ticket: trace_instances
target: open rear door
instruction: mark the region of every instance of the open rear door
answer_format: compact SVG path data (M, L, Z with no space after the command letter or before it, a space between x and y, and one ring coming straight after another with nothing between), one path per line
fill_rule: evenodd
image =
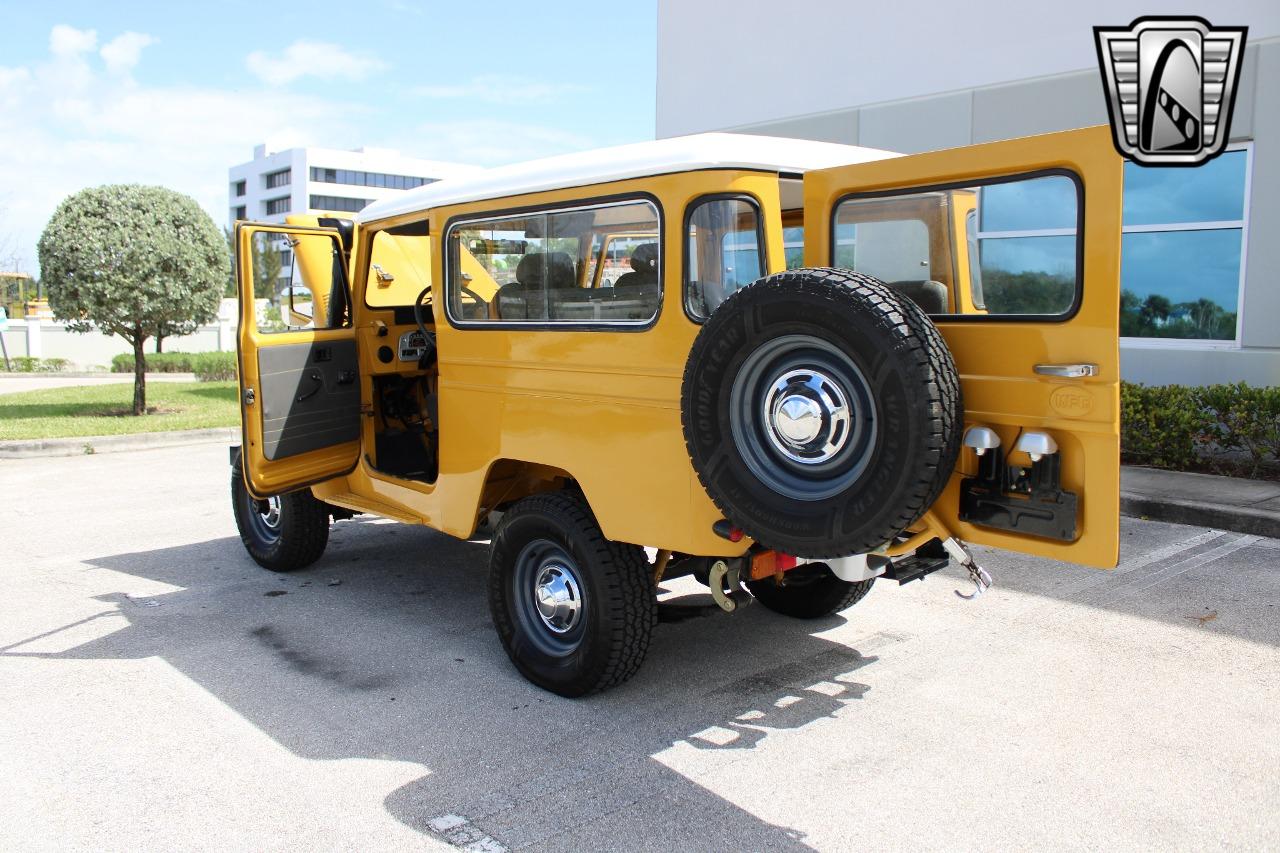
M338 229L238 223L235 235L240 307L238 346L243 435L242 456L247 487L256 497L267 497L310 485L352 471L359 457L360 385L345 254Z
M957 536L970 542L1099 567L1114 567L1118 557L1119 469L1119 376L1118 327L1123 163L1105 126L808 172L805 176L805 266L843 266L876 276L924 307L944 335L961 374L967 440L955 473L932 512Z

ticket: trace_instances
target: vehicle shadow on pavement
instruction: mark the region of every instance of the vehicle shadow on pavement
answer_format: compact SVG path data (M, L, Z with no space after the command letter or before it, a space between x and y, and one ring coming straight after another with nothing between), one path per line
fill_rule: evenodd
M540 847L806 849L802 833L751 814L664 763L664 752L723 764L766 743L774 732L805 728L837 714L855 713L875 674L875 651L902 638L871 636L861 650L809 635L844 623L840 617L808 623L785 619L754 604L731 616L710 612L709 597L689 595L667 602L644 668L629 684L583 700L564 700L526 683L508 662L490 623L486 596L487 548L422 529L358 519L335 525L329 551L316 566L291 575L273 575L252 564L236 537L84 561L93 566L172 585L179 590L145 599L115 593L98 597L125 616L128 626L59 653L24 653L22 641L0 653L62 660L162 658L296 755L313 760L368 758L417 762L430 772L386 796L385 807L402 823L460 846Z

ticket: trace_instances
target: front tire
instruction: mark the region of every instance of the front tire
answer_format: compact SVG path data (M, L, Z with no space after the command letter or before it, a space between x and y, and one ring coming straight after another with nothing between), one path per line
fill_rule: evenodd
M231 486L233 510L240 537L248 553L260 566L274 572L292 572L310 565L320 558L327 545L330 523L329 506L314 497L308 489L260 500L252 497L245 486L241 465L237 463L232 469Z
M866 596L874 582L875 577L853 583L841 580L825 564L813 563L785 572L781 585L772 577L746 583L756 600L772 611L795 618L814 619L827 617L849 608Z
M493 539L490 561L489 599L492 617L500 638L513 664L529 681L560 696L577 697L612 687L630 678L643 662L657 618L656 591L649 565L641 547L607 540L583 500L565 493L551 493L525 498L504 514Z

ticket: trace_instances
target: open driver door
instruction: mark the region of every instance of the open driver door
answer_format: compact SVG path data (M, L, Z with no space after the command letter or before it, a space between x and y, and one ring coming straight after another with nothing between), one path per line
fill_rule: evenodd
M246 485L253 496L263 498L298 489L350 472L358 462L360 426L360 383L344 237L338 229L240 222L235 237L240 310L238 337L239 378L243 436L241 455Z

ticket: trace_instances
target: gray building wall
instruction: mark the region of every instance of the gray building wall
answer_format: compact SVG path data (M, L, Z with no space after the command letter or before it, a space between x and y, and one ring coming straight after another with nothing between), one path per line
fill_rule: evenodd
M1183 342L1173 343L1126 339L1122 345L1122 372L1126 379L1152 384L1245 381L1254 384L1280 385L1280 218L1280 37L1247 43L1231 131L1231 141L1253 143L1252 174L1244 254L1245 282L1240 308L1240 338L1235 345ZM1092 69L770 121L739 124L723 129L778 136L824 140L913 153L1108 123L1100 75Z

